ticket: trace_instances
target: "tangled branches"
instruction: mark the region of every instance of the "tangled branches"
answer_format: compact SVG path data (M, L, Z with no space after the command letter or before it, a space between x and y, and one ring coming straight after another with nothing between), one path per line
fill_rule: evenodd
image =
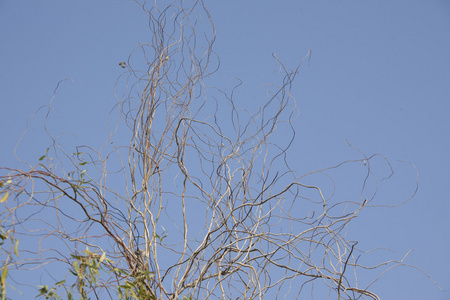
M304 183L306 177L319 174L350 164L356 164L366 171L361 190L362 196L368 179L373 177L370 162L381 157L390 168L389 162L379 155L346 162L338 166L298 176L288 163L288 154L295 134L293 122L298 112L290 92L292 83L301 66L291 71L283 66L284 76L281 86L269 88L266 102L257 114L251 114L239 109L234 100L238 82L230 91L208 88L206 83L220 65L212 47L215 39L214 25L202 1L179 2L149 8L138 2L148 17L152 41L136 48L127 61L119 64L126 70L118 81L116 95L123 86L115 112L120 111L120 118L111 129L106 146L99 150L83 146L70 155L59 148L57 140L36 165L27 171L4 168L0 180L5 210L1 213L3 240L12 240L10 248L2 247L3 269L9 269L16 282L21 270L38 270L57 266L54 287L40 286L40 296L59 298L58 293L77 294L82 298L161 299L246 299L274 298L311 292L315 286L342 299L378 299L377 295L358 285L356 273L367 267L358 263L356 243L346 239L346 228L359 212L373 201L376 191L370 197L353 200L341 200L326 196L320 187ZM18 254L17 240L27 239L27 249ZM128 128L129 144L122 143L125 136L123 126ZM276 130L283 132L285 138L275 135ZM213 101L216 95L221 97L221 101Z

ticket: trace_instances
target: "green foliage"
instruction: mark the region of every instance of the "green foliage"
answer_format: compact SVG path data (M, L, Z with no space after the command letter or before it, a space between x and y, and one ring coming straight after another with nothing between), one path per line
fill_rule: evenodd
M84 251L80 252L84 255L71 255L75 260L72 265L73 268L70 272L77 277L76 283L72 286L76 286L82 300L87 299L86 285L93 289L97 284L97 279L100 275L99 271L102 261L108 261L113 262L106 258L105 252L100 255L89 250L88 246Z
M49 147L48 147L45 152L45 154L38 158L40 159L37 160L42 161L47 157L49 149L51 148Z
M2 197L0 194L0 203L6 202L9 196L9 192L7 190L3 195ZM12 180L10 179L9 178L6 182L2 181L0 181L0 188L2 188L12 183Z
M7 252L7 257L3 265L0 269L1 274L0 281L0 299L2 300L6 299L6 287L7 285L11 287L6 281L8 274L9 270L8 265L9 267L9 262L11 259L11 253ZM9 230L6 230L6 232L2 226L0 226L0 250L4 250L2 249L1 249L7 240L10 240L11 245L15 245L13 247L13 251L16 256L19 257L19 251L18 249L19 243L18 239L14 238L14 237Z
M141 271L134 276L134 280L128 280L122 285L118 286L119 298L127 300L136 299L141 299L150 300L157 299L152 295L151 295L145 283L149 281L155 275L150 272L146 271Z
M161 235L158 235L156 232L154 235L162 244L163 240L169 235L166 232L165 228L163 227L162 226L163 230L163 231Z
M46 159L45 163L46 163L49 168L52 169L56 167L56 166L54 163L54 159L50 156L49 155L49 151L51 148L51 146L48 146L44 154L38 158L38 161L42 163L40 163L43 168L44 164L44 159Z
M76 182L72 185L75 187L79 189L84 188L92 181L90 180L86 180L86 174L87 170L85 169L80 172L79 173L78 177L77 179L74 175L78 172L74 171L68 173L68 177L71 181L72 180Z
M88 289L92 290L98 287L99 280L101 275L99 270L104 270L104 264L106 263L111 265L115 263L110 259L106 258L106 255L103 251L101 255L95 252L92 252L88 247L79 254L75 254L71 255L74 260L72 263L72 268L69 272L76 277L75 283L70 286L70 288L65 286L66 280L58 281L51 289L47 285L39 286L39 293L36 297L55 300L63 298L58 293L58 289L62 287L65 289L66 299L73 300L73 291L75 287L81 300L88 300ZM120 273L121 270L113 267L112 272Z
M2 267L0 283L0 296L1 300L5 300L6 298L6 280L8 273L8 268L7 261L3 267Z
M39 286L39 291L40 293L35 297L45 297L45 299L57 300L62 299L56 292L59 286L63 286L63 284L67 281L63 280L58 282L50 289L47 285L41 286ZM71 292L67 292L67 299L72 300L73 298L72 294Z
M9 236L9 232L5 232L3 228L1 226L0 229L0 245L1 247L4 243L6 239L7 240Z

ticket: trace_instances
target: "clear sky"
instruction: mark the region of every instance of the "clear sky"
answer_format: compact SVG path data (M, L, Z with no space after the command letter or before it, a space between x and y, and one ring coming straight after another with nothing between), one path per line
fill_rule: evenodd
M300 117L296 122L297 137L291 157L293 168L300 173L335 165L347 159L360 159L361 155L346 144L345 139L368 155L380 152L390 160L396 172L391 183L384 184L378 199L380 205L396 204L408 199L415 190L415 170L406 161L413 163L419 172L419 191L413 199L400 207L371 209L361 215L348 233L360 241L360 247L368 250L377 247L387 247L397 252L387 253L397 260L413 248L406 262L422 269L445 290L450 290L450 201L447 190L450 185L450 103L450 1L399 0L363 1L359 0L337 1L243 1L229 0L225 1L205 1L216 27L217 39L214 48L221 60L221 67L214 80L217 86L224 87L231 78L238 77L244 82L237 96L243 107L256 110L261 104L255 95L262 84L280 82L279 67L272 56L273 52L287 67L294 68L310 50L312 56L302 66L292 89L300 111ZM31 115L40 107L49 103L57 82L67 78L73 79L63 83L54 101L53 132L66 133L67 145L77 144L102 145L106 132L105 121L111 108L116 102L113 91L116 80L123 70L118 66L138 44L150 41L145 14L132 2L124 0L94 1L29 0L17 1L1 0L0 4L1 112L0 124L2 131L0 158L0 166L19 166L12 152ZM442 292L420 272L412 268L401 267L389 272L375 284L374 289L384 299L450 299L450 291ZM41 111L30 123L30 130L18 154L23 158L34 162L45 150L49 141L42 138L43 115Z

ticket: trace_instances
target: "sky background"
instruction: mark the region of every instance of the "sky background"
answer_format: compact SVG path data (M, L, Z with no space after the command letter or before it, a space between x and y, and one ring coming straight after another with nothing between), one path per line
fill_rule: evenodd
M242 1L205 1L215 25L217 37L214 49L221 61L221 67L214 77L214 84L223 88L234 76L244 81L237 97L242 106L256 110L262 103L256 95L261 84L280 83L279 65L272 57L273 52L288 68L294 68L311 50L311 56L301 67L291 92L297 101L301 117L294 123L297 134L291 157L292 165L300 174L335 165L348 159L360 159L361 155L346 144L345 140L368 155L380 153L388 158L396 172L391 182L382 187L378 203L384 205L401 203L414 193L416 171L406 161L413 163L419 172L419 190L411 201L397 208L374 208L362 213L349 232L366 249L385 247L397 251L389 257L400 258L413 248L406 262L427 272L446 292L441 291L419 271L412 268L401 267L389 272L375 284L374 289L384 299L450 299L450 217L450 203L447 191L450 180L450 118L450 2L411 0L385 1ZM101 146L107 133L105 122L110 110L117 102L114 96L114 84L123 70L118 66L139 43L150 42L146 16L133 2L122 0L96 1L54 1L46 0L0 1L1 113L0 124L2 131L0 158L0 166L20 166L13 156L14 147L25 129L28 118L42 106L48 104L58 82L69 77L61 86L54 101L53 132L64 133L67 140L77 144ZM42 132L43 111L29 122L29 131L18 153L25 160L36 161L49 145ZM351 185L342 178L342 186Z

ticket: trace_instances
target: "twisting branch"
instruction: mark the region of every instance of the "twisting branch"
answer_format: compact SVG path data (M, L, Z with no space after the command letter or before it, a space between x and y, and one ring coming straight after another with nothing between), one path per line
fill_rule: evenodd
M338 300L342 299L341 298L341 294L340 291L343 277L345 272L350 258L353 252L354 248L357 244L357 242L355 242L351 247L349 254L347 257L346 261L345 261L341 275L339 279L338 288L337 287L338 293Z

